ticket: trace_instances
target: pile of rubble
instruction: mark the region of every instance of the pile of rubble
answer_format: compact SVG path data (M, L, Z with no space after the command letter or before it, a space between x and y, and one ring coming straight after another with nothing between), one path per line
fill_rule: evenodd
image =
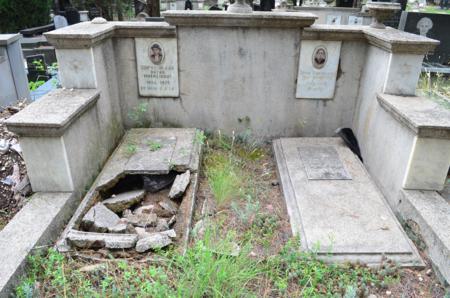
M143 189L127 191L119 193L94 204L82 218L78 230L73 229L67 234L67 239L71 245L80 248L134 249L141 253L151 250L163 248L171 244L176 240L177 236L173 226L176 222L179 205L190 182L191 174L189 170L177 175L143 176Z
M4 121L25 107L25 102L20 101L13 105L4 108L0 108L0 212L0 230L3 222L5 224L23 205L25 201L25 197L31 193L31 188L27 174L25 164L22 156L22 152L17 135L7 130Z

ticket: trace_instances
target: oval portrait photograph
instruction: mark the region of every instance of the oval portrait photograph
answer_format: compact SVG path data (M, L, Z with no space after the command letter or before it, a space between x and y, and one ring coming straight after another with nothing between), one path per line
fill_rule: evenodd
M164 52L162 47L159 43L155 42L150 45L148 51L149 58L152 63L156 65L158 65L162 63L164 59Z
M313 65L316 69L320 69L324 67L327 61L327 59L328 57L326 48L323 46L319 46L315 48L312 55L312 61Z

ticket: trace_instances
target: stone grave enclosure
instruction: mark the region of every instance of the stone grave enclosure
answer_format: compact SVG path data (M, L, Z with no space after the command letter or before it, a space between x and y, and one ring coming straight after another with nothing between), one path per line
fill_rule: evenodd
M201 148L195 128L211 131L219 129L224 133L251 131L254 136L266 140L281 138L274 143L278 169L293 233L306 237L306 249L336 232L340 233L336 241L335 261L362 260L375 265L385 253L407 266L421 266L422 262L414 246L404 233L396 217L417 219L425 228L435 224L428 216L441 200L433 200L443 188L450 163L450 116L448 110L429 100L414 95L424 55L438 44L436 40L390 28L378 29L362 25L336 25L314 24L318 16L307 12L256 12L247 14L207 11L168 11L164 13L165 22L108 22L96 19L46 33L47 40L55 47L59 65L62 88L51 92L6 121L8 129L18 134L32 187L36 193L31 207L27 208L0 233L8 242L0 242L0 252L9 256L0 270L0 296L12 289L23 267L27 256L34 247L56 242L60 250L102 247L134 250L138 253L175 243L183 250L188 240L199 170ZM440 244L429 255L445 278L450 278L448 233L439 231L428 235L427 241ZM332 138L339 127L348 127L355 131L364 161L364 165L338 140ZM25 221L45 213L40 222L27 229ZM330 214L330 220L322 219L314 225L315 217ZM311 146L321 147L319 159ZM450 218L443 216L440 224L446 225Z

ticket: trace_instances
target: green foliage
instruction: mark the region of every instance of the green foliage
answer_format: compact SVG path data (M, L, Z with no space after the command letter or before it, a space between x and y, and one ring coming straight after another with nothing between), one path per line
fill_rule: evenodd
M0 0L0 33L15 33L23 29L49 24L50 20L49 16L51 0L29 0L25 1L11 0Z
M163 146L160 142L150 140L150 141L147 142L147 146L148 146L150 151L156 151L160 150Z
M133 121L135 123L136 127L142 127L149 126L150 124L146 119L146 114L148 110L148 103L144 102L141 102L135 107L130 110L128 114L129 119Z
M223 204L236 197L240 194L240 190L242 179L238 165L234 159L226 153L222 152L210 153L205 159L206 170L206 175L208 179L208 182L215 199L219 205Z
M30 81L28 85L29 86L29 90L32 91L36 90L38 88L46 82L42 80L39 80L34 82L32 81Z
M126 145L126 153L129 157L130 156L134 155L137 151L137 145L133 143L130 143Z

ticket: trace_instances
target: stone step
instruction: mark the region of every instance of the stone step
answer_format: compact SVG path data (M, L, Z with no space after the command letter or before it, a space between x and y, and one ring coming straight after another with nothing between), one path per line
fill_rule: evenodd
M279 176L290 219L293 234L300 236L302 250L318 252L319 257L331 262L360 261L372 266L379 265L384 256L397 262L402 266L423 267L423 263L416 248L406 235L384 198L357 157L351 152L339 138L285 138L274 141L274 149Z
M401 190L401 200L398 207L401 217L406 221L413 221L418 227L420 231L414 231L419 233L426 245L426 251L433 264L439 273L442 280L450 285L450 201L437 192L433 191Z

